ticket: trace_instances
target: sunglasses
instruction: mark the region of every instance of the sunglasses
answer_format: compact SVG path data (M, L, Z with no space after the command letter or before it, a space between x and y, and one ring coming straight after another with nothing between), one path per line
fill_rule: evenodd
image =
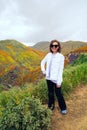
M57 45L52 45L49 47L53 48L53 47L57 48L59 46Z

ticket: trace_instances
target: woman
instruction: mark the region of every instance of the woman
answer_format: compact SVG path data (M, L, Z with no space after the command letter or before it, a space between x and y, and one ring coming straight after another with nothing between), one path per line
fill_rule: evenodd
M61 47L59 41L55 40L52 40L50 43L50 51L44 58L41 62L41 69L43 74L46 75L46 79L48 88L48 100L49 98L48 105L48 109L49 107L52 111L53 110L55 106L54 91L57 97L58 103L61 110L62 115L63 114L66 114L67 113L66 108L66 104L63 96L61 92L62 75L63 74L64 62L64 56L60 53L61 49Z

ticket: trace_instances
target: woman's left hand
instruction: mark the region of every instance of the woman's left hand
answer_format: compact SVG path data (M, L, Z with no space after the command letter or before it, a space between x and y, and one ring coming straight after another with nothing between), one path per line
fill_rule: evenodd
M62 86L57 84L56 87L59 88Z

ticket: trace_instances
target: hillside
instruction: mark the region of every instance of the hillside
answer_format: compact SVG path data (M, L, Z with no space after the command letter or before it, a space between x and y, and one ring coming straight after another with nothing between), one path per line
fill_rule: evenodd
M79 48L72 51L66 55L65 56L65 65L70 64L78 58L79 60L78 56L79 57L80 54L87 54L87 46L81 46L83 47L79 47ZM83 62L87 60L87 55L85 55L84 60L83 58L81 62Z
M75 49L71 52L76 53L87 52L87 46L84 46L80 47L77 49Z
M37 75L37 77L39 72L40 74L40 70L39 65L41 60L44 55L45 54L39 51L36 51L35 49L28 47L19 42L15 40L2 40L4 41L0 41L0 83L7 84L15 85L20 84L27 81L31 81L35 80L35 76Z
M61 46L61 50L64 55L74 50L75 49L79 48L80 47L87 46L87 42L73 41L68 41L64 42L60 42ZM35 49L47 52L49 51L49 42L40 42L35 45L32 47Z
M43 55L43 53L39 51L37 51L31 48L26 46L21 43L14 40L7 40L5 41L0 41L0 53L2 53L2 56L4 52L5 55L5 53L8 54L7 57L9 56L8 55L14 60L17 64L18 66L20 63L21 66L26 67L30 69L33 69L34 67L38 67L34 64L32 63L35 62L36 63L37 61L37 66L40 60ZM3 51L3 53L1 52Z

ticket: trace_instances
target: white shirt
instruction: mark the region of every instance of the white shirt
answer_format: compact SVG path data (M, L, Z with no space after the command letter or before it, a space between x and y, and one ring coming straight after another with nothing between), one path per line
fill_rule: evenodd
M62 54L58 53L54 54L50 52L50 53L47 54L41 62L41 72L42 70L43 74L46 74L46 79L50 80L59 85L61 85L63 78L62 77L64 65L64 56Z

